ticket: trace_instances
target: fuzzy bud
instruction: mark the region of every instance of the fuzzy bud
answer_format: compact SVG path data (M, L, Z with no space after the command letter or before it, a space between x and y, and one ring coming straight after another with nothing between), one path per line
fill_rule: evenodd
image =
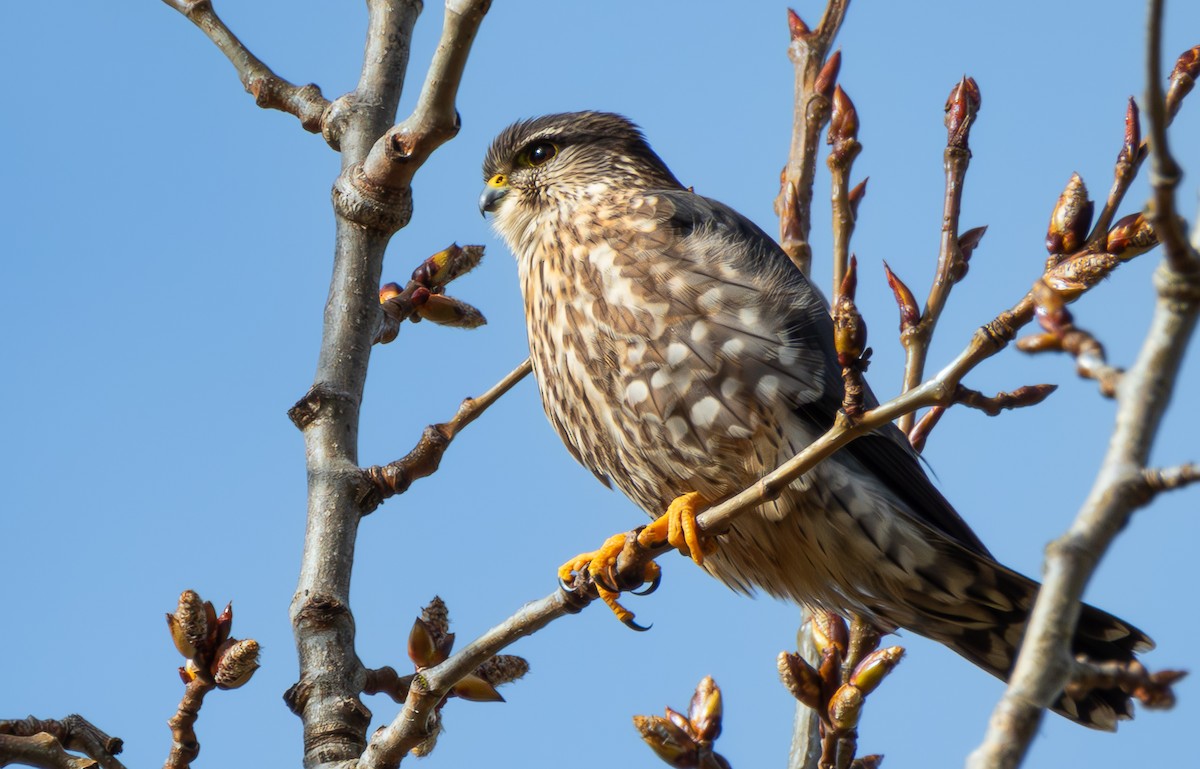
M1051 255L1075 253L1083 244L1090 226L1094 207L1093 201L1087 198L1087 189L1078 173L1073 173L1066 187L1059 197L1052 214L1046 237L1046 248Z

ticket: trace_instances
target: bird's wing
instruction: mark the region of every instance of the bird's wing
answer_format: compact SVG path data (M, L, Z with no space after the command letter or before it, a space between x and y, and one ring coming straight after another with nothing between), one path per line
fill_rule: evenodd
M833 343L833 330L827 302L773 240L747 218L721 203L684 190L663 190L644 195L638 213L653 219L658 227L646 233L639 246L670 259L692 261L708 271L727 272L726 279L755 291L760 311L754 315L754 334L778 341L772 346L748 345L742 354L766 356L763 360L742 359L741 364L753 378L755 368L778 375L780 396L788 398L798 416L812 425L816 435L830 428L842 403L843 385ZM855 458L903 501L922 524L976 552L989 555L985 546L928 478L918 456L900 430L889 424L850 443L843 451ZM735 319L742 308L729 307ZM728 297L736 299L738 292L728 292ZM876 402L868 391L871 406Z

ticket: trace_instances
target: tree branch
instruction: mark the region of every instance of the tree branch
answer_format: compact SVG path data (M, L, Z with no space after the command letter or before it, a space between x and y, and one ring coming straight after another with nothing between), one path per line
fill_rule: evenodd
M35 718L30 716L23 720L0 720L0 766L17 763L49 769L87 769L98 766L104 769L125 769L122 763L114 757L123 751L123 740L111 737L77 714L72 714L60 720ZM67 754L64 749L85 753L87 759Z
M331 105L315 84L297 86L278 76L266 65L251 53L217 15L210 0L162 0L168 5L185 16L206 34L234 66L246 91L254 96L257 105L262 108L279 110L293 115L299 119L303 128L311 133L322 133L325 126L325 117ZM336 148L337 138L326 134L327 141Z
M360 405L373 338L379 327L379 289L384 251L391 234L411 216L411 190L368 196L357 195L350 181L370 148L394 121L409 56L412 30L421 8L420 0L369 0L367 37L361 73L355 91L338 99L338 143L342 156L342 173L335 185L336 238L333 270L314 385L303 401L304 435L309 485L307 527L298 584L290 609L300 668L300 680L285 694L285 701L303 720L304 763L309 769L357 760L365 746L371 713L360 700L366 674L355 650L355 626L348 599L364 483L356 460Z
M372 148L363 165L363 176L371 185L400 189L410 184L414 173L436 149L457 134L461 123L455 105L457 92L472 43L480 25L491 4L491 0L446 0L442 35L430 66L414 112L402 123L389 130Z
M970 160L969 133L981 105L980 92L974 80L965 76L952 90L946 103L947 144L944 153L945 187L940 245L935 277L919 320L902 329L901 339L906 355L902 392L917 386L923 380L925 365L934 330L947 301L953 285L965 275L970 251L983 231L968 245L960 244L959 227L964 181ZM916 412L909 412L898 421L899 428L907 434L912 430Z
M1200 269L1200 256L1187 240L1185 227L1175 207L1175 191L1182 177L1182 171L1170 152L1167 135L1168 109L1161 81L1162 33L1163 0L1149 0L1148 42L1147 47L1146 90L1150 127L1152 204L1150 208L1150 219L1175 272L1190 273Z
M830 106L839 58L835 55L826 60L826 56L845 16L850 0L829 0L816 30L810 30L795 12L789 9L789 25L791 40L788 50L795 72L795 90L792 135L787 163L781 178L781 190L775 204L776 212L781 219L779 244L806 276L810 271L812 255L808 238L811 227L811 205L820 133L830 115Z
M378 504L390 497L405 492L413 481L429 476L436 471L445 452L459 432L476 419L497 400L531 372L531 361L527 359L485 393L477 398L467 398L463 400L453 418L448 422L430 425L426 428L414 449L401 459L384 466L373 466L362 471L372 485L374 496L366 503L368 507Z
M1068 531L1047 548L1044 584L1039 591L1008 687L993 713L984 740L968 759L970 769L995 769L1019 766L1033 738L1042 714L1068 683L1072 671L1070 645L1084 588L1102 556L1135 510L1150 499L1146 462L1163 415L1170 400L1183 355L1194 330L1200 305L1200 273L1180 242L1162 238L1166 255L1156 275L1157 301L1154 315L1136 363L1124 376L1118 390L1118 407L1112 440L1087 499ZM1158 78L1158 53L1161 37L1161 0L1150 0L1148 80L1153 84ZM1152 103L1150 114L1152 136L1165 137L1165 113L1161 92L1152 85L1148 89ZM1159 186L1174 187L1170 175L1156 174L1153 180L1155 200L1172 205L1172 196L1164 196ZM1154 153L1166 152L1165 143L1157 140L1152 143Z
M405 755L429 736L435 707L455 683L519 638L532 634L561 616L577 613L596 596L558 590L544 598L526 604L513 615L435 667L420 671L412 682L404 708L389 725L376 731L359 764L359 769L391 769L399 765Z

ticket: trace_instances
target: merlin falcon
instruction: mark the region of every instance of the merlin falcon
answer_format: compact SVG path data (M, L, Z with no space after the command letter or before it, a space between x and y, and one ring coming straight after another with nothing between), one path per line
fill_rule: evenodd
M670 541L733 589L758 590L818 609L866 618L886 633L902 627L936 640L1001 679L1010 672L1038 584L1000 564L930 481L904 435L891 424L853 442L793 482L779 498L744 514L714 541L696 535L695 513L750 486L831 428L844 397L834 348L832 321L824 298L770 237L735 210L684 188L631 122L615 114L584 112L546 116L513 124L494 139L483 165L486 186L479 203L517 258L533 369L547 416L573 456L606 484L614 485L656 520L637 539L647 545ZM1083 605L1072 649L1093 662L1127 661L1154 645L1142 632L1107 613ZM1074 721L1107 730L1132 714L1129 697L1115 686L1060 697L1054 709ZM621 536L563 566L562 576L595 568L623 544ZM612 586L597 578L597 590L621 616Z

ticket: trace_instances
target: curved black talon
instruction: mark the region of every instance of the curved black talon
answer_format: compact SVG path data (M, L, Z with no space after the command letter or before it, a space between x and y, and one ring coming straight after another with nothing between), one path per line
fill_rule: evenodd
M622 592L619 588L615 586L615 582L608 573L609 570L607 570L591 575L593 583L607 591L613 593L618 593Z
M645 632L651 629L653 625L653 622L649 625L643 626L639 624L631 617L625 620L622 620L622 623L631 629L638 632Z
M652 594L660 587L662 579L661 570L654 577L645 589L629 590L630 594L638 596L644 596Z

